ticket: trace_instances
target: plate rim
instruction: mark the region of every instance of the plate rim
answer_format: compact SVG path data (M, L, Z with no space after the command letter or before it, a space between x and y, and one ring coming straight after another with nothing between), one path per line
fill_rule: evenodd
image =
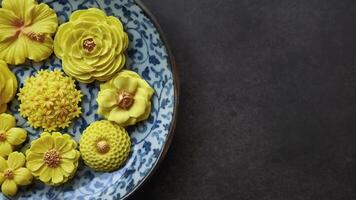
M153 167L145 176L140 183L136 185L133 189L122 198L122 200L127 200L140 189L141 189L144 184L155 174L165 158L171 145L172 141L174 137L178 114L179 97L180 91L180 81L177 67L176 63L175 58L172 52L171 47L165 34L157 19L152 13L144 4L141 0L133 0L142 10L144 15L148 17L154 26L157 30L162 41L166 49L168 56L168 62L170 63L172 72L174 87L174 101L175 99L171 125L167 137L167 139L161 152Z

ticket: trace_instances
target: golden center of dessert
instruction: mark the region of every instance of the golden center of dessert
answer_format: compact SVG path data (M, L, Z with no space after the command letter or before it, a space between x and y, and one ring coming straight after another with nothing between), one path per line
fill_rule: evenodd
M6 140L6 136L5 132L0 130L0 141L2 141L2 142Z
M8 169L4 171L4 176L6 179L10 179L10 180L14 178L13 173L13 171L9 169Z
M96 44L93 38L87 38L89 39L85 39L83 42L83 46L84 50L88 53L91 53L94 49L96 46Z
M134 101L134 95L130 93L125 91L120 91L122 92L119 92L117 99L117 103L119 107L126 110L128 109L133 105Z
M60 162L60 157L59 152L55 149L50 149L52 150L48 150L44 155L43 160L46 165L53 168L58 167L58 166Z
M110 146L108 142L104 140L100 140L102 141L97 142L96 147L98 152L102 154L105 154L106 153L110 150Z
M30 32L26 34L30 39L38 42L44 42L45 38L44 34L40 33Z

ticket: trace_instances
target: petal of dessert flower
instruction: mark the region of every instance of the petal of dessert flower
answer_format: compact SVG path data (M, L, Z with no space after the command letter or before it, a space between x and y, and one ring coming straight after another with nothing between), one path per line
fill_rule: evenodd
M40 140L36 140L32 142L32 150L31 148L32 153L30 155L30 152L27 156L27 157L31 157L32 155L35 156L37 154L42 154L46 152L48 150L46 146L42 144L42 141ZM31 159L33 159L32 157Z
M0 131L2 131L6 132L10 129L14 127L15 127L16 123L16 121L15 117L9 114L3 113L4 114L0 114Z
M62 152L66 152L67 148L68 149L70 150L71 148L71 144L68 144L66 139L63 137L56 137L54 140L54 148L59 150L62 154Z
M55 11L52 9L46 4L43 4L43 3L36 6L32 14L32 25L26 28L26 31L31 31L37 33L55 33L58 26L58 19Z
M105 21L107 16L105 12L99 9L94 8L90 8L87 10L80 10L73 13L70 17L70 21L76 21L89 18L89 19L101 22Z
M37 159L29 161L28 162L27 167L32 171L36 171L40 169L44 164L42 159Z
M106 89L108 90L104 90L99 94L98 95L97 100L103 107L110 108L113 106L117 104L117 91L112 89Z
M76 156L76 151L74 150L70 150L72 151L69 151L65 153L64 153L60 156L63 158L70 159L74 159Z
M22 167L17 169L14 172L14 180L17 185L21 185L22 186L30 184L32 181L33 177L31 173L27 168Z
M54 184L58 184L62 182L64 179L63 174L60 168L52 168L51 175L52 181Z
M124 124L130 117L130 113L128 111L118 108L114 108L110 113L109 118L108 116L108 120L113 121L119 124Z
M24 166L25 162L25 157L22 153L16 152L12 152L14 153L11 153L8 157L7 163L9 167L10 168L14 170L18 169L23 166Z
M130 110L130 117L134 117L137 118L141 116L143 112L144 114L148 103L146 99L140 98L135 98L134 104L133 104L131 109Z
M126 91L130 93L135 93L138 85L137 80L129 77L122 76L117 78L113 81L116 88L118 88Z
M2 141L4 142L0 142L0 156L5 157L10 154L13 150L13 148L11 144L7 141Z
M24 63L27 58L36 61L36 62L41 61L49 57L53 51L53 41L52 36L55 32L58 26L58 19L54 10L44 3L38 4L33 0L2 0L2 8L0 8L0 58L6 61L7 63L15 65Z
M44 147L48 150L48 149L52 149L54 146L54 144L53 137L49 135L45 135L47 136L42 136L40 139L41 142Z
M10 129L6 132L6 137L8 142L12 145L19 145L23 143L25 141L27 137L27 133L25 129L15 127Z
M2 172L8 168L8 166L6 160L2 157L0 155L0 172Z
M75 168L74 164L71 162L67 160L63 160L61 167L65 172L70 174Z
M7 63L16 65L24 63L26 59L28 50L27 47L28 47L25 42L27 40L22 36L21 36L16 39L7 40L0 42L0 59L4 59ZM24 35L20 33L19 35Z
M40 180L45 183L49 182L51 180L52 172L51 173L52 169L47 167L46 167L41 171L42 172L38 174L40 174L39 177Z
M13 12L8 10L2 9L0 9L0 42L11 38L15 36L18 30L14 29L13 25L18 19L14 14Z
M33 0L3 0L2 3L2 8L8 10L12 11L15 15L25 23L24 25L30 25L32 22L32 16L33 10L35 7L37 3Z
M17 185L14 180L9 179L5 179L3 183L2 184L1 189L2 193L8 196L14 196L17 192L18 188Z
M41 45L39 45L37 41L32 40L27 37L24 37L24 39L26 46L25 48L28 50L27 53L26 57L32 60L37 62L41 61L45 58L48 58L53 52L53 38L49 35L44 35L44 39L41 43ZM37 47L35 48L30 48L32 47Z
M63 45L68 42L75 41L75 39L69 36L68 36L72 28L72 24L69 23L65 23L60 26L57 31L54 42L54 51L56 55L59 59L62 59L64 52L64 50Z

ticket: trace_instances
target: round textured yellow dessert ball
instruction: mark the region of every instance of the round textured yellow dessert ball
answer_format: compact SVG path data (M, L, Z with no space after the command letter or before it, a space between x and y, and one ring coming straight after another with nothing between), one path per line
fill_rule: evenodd
M107 120L103 120L92 123L83 133L80 140L80 150L84 161L88 166L96 171L103 171L107 172L116 170L126 161L129 155L131 148L131 143L129 135L125 129Z
M74 118L78 117L81 113L80 107L78 105L81 100L82 93L76 89L75 83L73 79L64 75L65 74L59 70L55 71L40 71L36 76L30 77L24 82L24 87L20 89L20 93L18 94L20 102L20 115L27 118L30 125L35 128L42 128L48 131L55 131L60 128L64 128L68 127Z

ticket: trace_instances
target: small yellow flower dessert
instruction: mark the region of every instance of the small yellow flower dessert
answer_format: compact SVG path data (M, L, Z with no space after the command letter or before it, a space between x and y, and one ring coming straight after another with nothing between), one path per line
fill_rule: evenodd
M117 123L122 126L128 126L147 119L150 113L151 109L151 98L154 92L154 91L147 82L140 77L137 73L131 71L125 70L118 74L114 78L109 81L105 83L100 85L100 91L98 95L97 101L99 106L98 110L98 114L102 115L109 120Z
M124 52L128 46L128 36L124 31L122 23L115 17L106 15L104 11L96 8L89 8L91 9L75 11L71 16L69 22L62 24L59 28L54 41L54 51L57 57L62 59L62 65L65 72L79 81L83 83L89 83L95 80L104 81L108 80L113 77L116 73L122 69L125 63L125 56Z
M9 156L7 160L7 162L4 158L0 156L0 179L1 189L2 193L6 195L7 196L13 196L17 193L18 187L18 185L22 186L29 185L32 181L33 177L31 173L28 169L24 167L25 163L25 157L22 153L16 152L12 152Z
M62 71L56 70L58 71L41 71L35 76L25 80L24 87L20 89L20 93L18 94L20 102L20 114L28 119L28 123L35 128L41 127L49 131L54 131L60 128L65 128L69 126L72 120L80 115L81 111L78 104L81 100L82 95L80 91L77 90L73 79L64 75Z
M80 149L84 162L91 168L97 171L112 171L117 169L125 162L128 157L131 147L131 143L130 138L128 134L125 129L107 120L103 120L92 123L84 132L80 140Z
M3 113L4 114L0 114L0 156L5 157L9 155L14 149L16 146L21 144L25 141L27 137L27 133L25 129L15 127L16 125L16 121L15 117L9 114Z
M43 3L39 4L34 0L2 0L2 8L0 8L0 58L9 64L13 64L15 65L24 63L27 57L28 58L35 61L41 61L49 57L53 51L53 41L52 36L55 32L58 26L58 21L56 13L47 5Z
M62 134L58 132L51 133L43 132L40 137L32 142L30 148L26 152L27 167L32 173L35 177L43 182L48 185L58 185L62 184L66 182L73 177L77 169L78 165L78 160L80 156L80 153L77 149L77 143L67 134Z
M17 86L17 80L14 74L9 70L8 66L4 61L0 60L0 113L2 113L6 111L7 107L7 103L11 101L15 95L16 94ZM0 31L1 33L1 28Z

